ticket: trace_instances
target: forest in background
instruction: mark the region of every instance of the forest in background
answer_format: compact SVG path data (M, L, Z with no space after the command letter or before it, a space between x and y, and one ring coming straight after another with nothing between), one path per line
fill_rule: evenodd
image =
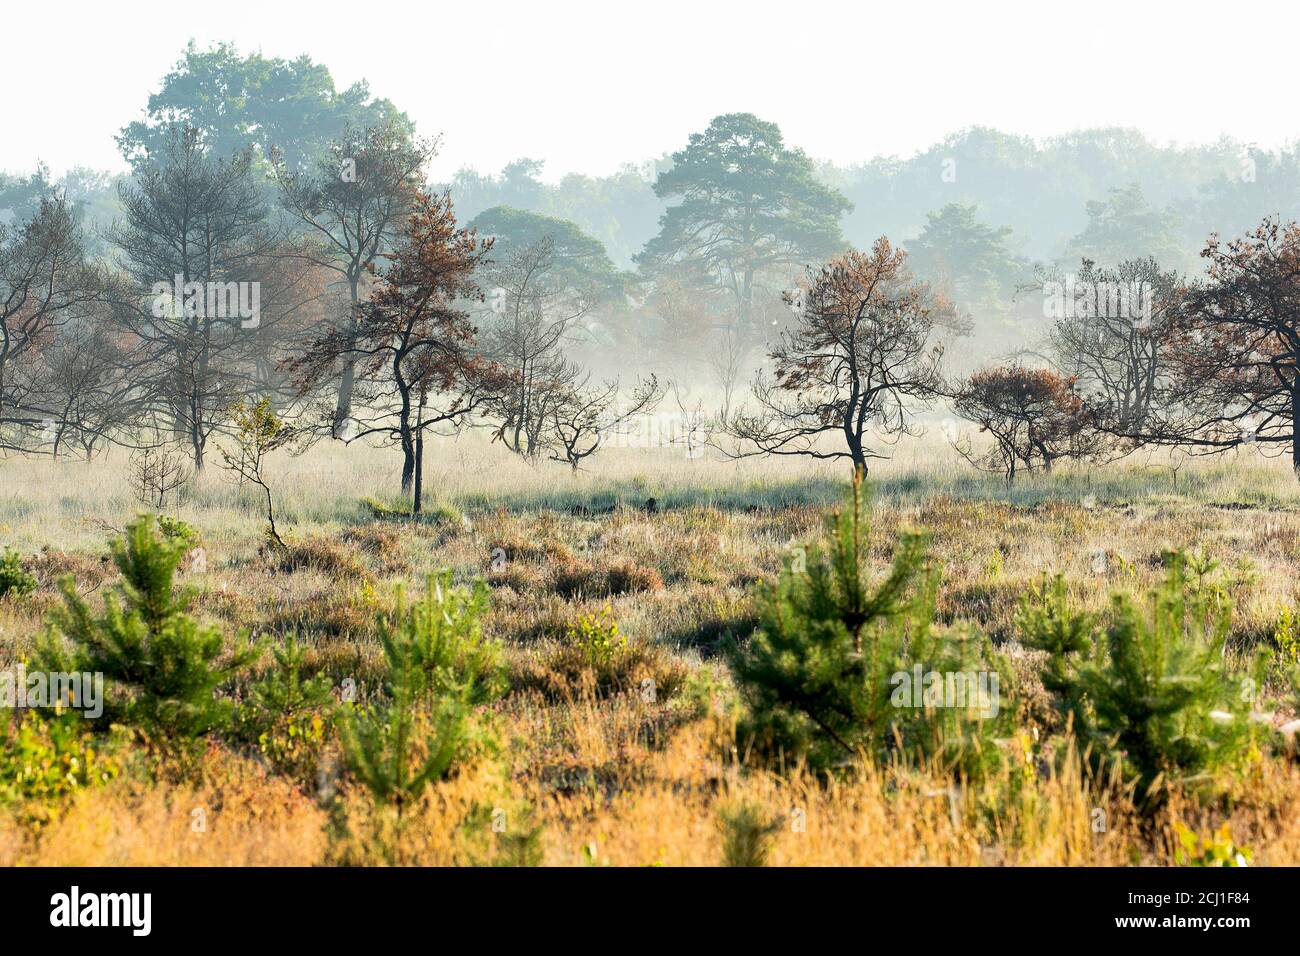
M1270 151L1226 137L1209 144L1157 144L1133 128L1085 129L1042 141L981 126L959 130L911 157L871 156L844 167L810 157L817 180L843 197L841 246L866 249L882 234L908 250L914 270L947 290L974 319L974 354L989 359L1047 331L1040 303L1016 295L1042 265L1077 268L1084 257L1108 265L1147 255L1180 274L1201 273L1199 254L1208 235L1240 236L1269 215L1288 221L1300 206L1300 146ZM365 81L337 90L328 68L304 55L291 61L244 53L225 43L201 50L192 43L144 106L141 119L126 122L117 140L123 155L135 165L160 144L167 124L184 123L200 130L211 153L223 157L251 147L271 197L270 155L278 148L292 165L320 155L342 131L394 119L412 135L418 131L397 103L372 94ZM632 285L646 278L636 259L659 231L660 219L674 199L655 194L655 178L672 167L672 154L693 131L656 157L630 157L622 170L607 176L572 174L548 182L544 160L522 156L498 171L462 168L446 183L461 223L501 206L566 221L593 241ZM56 177L40 165L36 169L0 171L0 223L22 223L34 215L41 198L60 193L77 205L93 251L108 255L102 233L122 212L118 189L131 175L77 167ZM768 304L780 309L780 293L801 271L791 268L769 291ZM620 316L645 330L663 316Z

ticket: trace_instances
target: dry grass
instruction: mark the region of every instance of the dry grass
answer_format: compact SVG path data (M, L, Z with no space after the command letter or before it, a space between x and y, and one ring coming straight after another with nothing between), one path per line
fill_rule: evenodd
M392 822L342 779L347 829L332 826L316 791L271 774L253 755L214 745L199 784L163 785L137 769L98 789L77 795L39 832L0 812L0 863L239 865L374 862L469 864L500 861L505 838L490 825L494 809L511 821L507 834L538 825L545 864L718 864L723 856L722 810L747 805L772 824L768 861L775 864L1168 864L1175 819L1206 833L1225 822L1261 864L1300 864L1300 772L1293 757L1263 757L1233 787L1236 799L1208 806L1176 798L1161 819L1143 827L1123 790L1089 781L1074 761L1055 773L1026 762L975 790L912 769L867 767L829 784L792 767L782 776L747 768L735 745L732 692L716 651L753 627L753 585L774 575L794 547L818 535L825 507L842 492L842 467L799 461L694 461L669 450L611 449L593 474L529 466L471 437L431 448L426 480L440 513L420 524L386 518L361 504L365 497L391 501L398 465L390 451L323 448L279 461L272 476L292 548L289 557L265 554L257 504L214 473L200 479L177 514L200 530L208 567L182 576L199 590L199 612L237 631L303 637L309 670L356 680L364 699L379 686L381 657L374 636L374 616L431 570L450 566L459 581L483 575L494 590L486 631L506 644L514 690L489 715L500 751L430 789L394 837ZM1280 608L1300 604L1300 489L1283 465L1254 459L1191 463L1174 472L1159 460L1035 478L1012 488L963 468L940 444L919 442L877 469L874 563L883 570L897 529L925 527L944 572L938 613L991 634L1027 679L1016 706L1026 734L1046 721L1046 705L1033 688L1034 657L1016 648L1013 621L1017 597L1043 574L1063 570L1080 602L1099 608L1113 589L1141 590L1158 580L1163 549L1190 546L1220 560L1238 610L1232 644L1238 650L1269 639ZM26 654L56 596L55 578L70 573L82 592L103 592L112 581L103 542L136 512L120 459L87 464L0 460L0 543L22 550L41 584L28 599L0 601L0 664ZM616 680L599 686L564 641L568 621L607 608L636 653ZM207 827L195 831L193 810L203 808Z

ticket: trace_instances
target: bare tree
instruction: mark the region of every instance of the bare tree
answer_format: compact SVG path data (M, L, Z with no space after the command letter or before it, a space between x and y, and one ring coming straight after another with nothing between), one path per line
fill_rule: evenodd
M718 423L725 428L730 418L736 390L740 382L740 375L750 351L743 338L733 326L716 330L705 353L705 361L722 393L722 404L718 412Z
M1125 260L1109 270L1085 259L1077 275L1042 274L1046 310L1054 319L1049 335L1049 356L1060 371L1077 382L1076 388L1088 406L1099 452L1104 444L1110 453L1126 454L1141 444L1131 437L1140 434L1157 407L1168 370L1169 313L1179 281L1177 274L1163 270L1153 258Z
M56 408L45 401L39 368L42 352L49 347L62 327L82 315L103 296L105 276L85 261L82 236L71 207L61 198L42 200L33 218L13 233L0 223L0 447L23 451L34 450L34 434L45 433L44 423L56 417Z
M101 313L71 322L60 329L52 343L40 352L40 365L36 372L41 404L50 409L50 450L54 458L75 449L89 459L99 446L113 440L123 440L123 431L129 427L142 410L138 395L122 377L122 350L108 323Z
M486 327L483 338L484 353L508 376L508 385L488 403L488 413L497 426L492 436L518 455L534 460L550 448L551 430L561 403L570 404L560 417L572 417L574 393L583 375L581 368L565 357L564 346L577 321L587 312L587 299L556 275L553 241L548 237L515 250L504 263L487 272L487 281L494 286L488 300L494 316Z
M228 160L208 155L196 129L172 128L164 156L150 156L133 183L120 189L126 220L111 231L111 239L124 256L123 268L141 290L117 298L115 315L134 340L128 353L126 375L153 398L160 412L169 417L176 436L188 445L196 470L203 469L208 441L236 401L250 392L253 338L248 331L262 326L260 277L255 265L275 242L261 229L267 212L251 175L251 156L246 152Z
M161 444L142 446L132 453L130 464L130 476L133 489L138 500L149 507L161 510L166 507L167 500L171 498L175 506L179 507L185 487L192 476L183 456L168 449Z
M620 403L620 385L616 379L593 386L588 375L583 375L580 379L567 383L548 404L550 432L547 443L550 460L568 463L575 472L584 460L595 453L610 437L621 433L637 416L651 412L664 395L664 390L654 375L637 383L626 400Z
M725 408L717 421L706 412L702 400L697 398L693 405L682 391L679 383L673 382L670 387L682 428L680 434L674 435L673 442L685 446L688 459L694 459L700 456L704 448L712 442L715 431L720 427L725 427L726 413Z

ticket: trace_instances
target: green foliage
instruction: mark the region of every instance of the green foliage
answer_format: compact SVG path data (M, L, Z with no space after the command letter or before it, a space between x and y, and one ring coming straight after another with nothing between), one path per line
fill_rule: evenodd
M333 703L330 680L324 677L307 678L303 676L304 652L295 635L289 635L282 646L272 647L273 665L264 676L249 686L247 703L243 706L241 718L260 728L267 726L280 719L327 707Z
M1023 271L1023 263L1010 248L1012 230L1006 227L992 228L978 221L976 206L949 202L939 210L927 213L925 226L915 241L907 243L912 264L919 274L932 277L945 276L951 281L953 294L962 302L980 303L1001 310Z
M1272 661L1271 668L1275 674L1285 676L1297 671L1300 666L1300 615L1294 607L1284 606L1279 610L1272 636Z
M730 867L761 867L765 865L770 852L772 841L783 824L779 818L768 818L761 808L747 802L732 806L724 806L719 809L717 825L721 838L724 865Z
M277 415L268 396L252 403L242 400L230 408L233 448L221 447L220 452L224 466L241 484L247 483L261 490L262 508L268 523L265 533L268 548L273 552L284 554L288 549L276 525L273 494L264 474L267 456L288 445L297 438L296 432Z
M68 713L49 719L29 710L15 726L6 720L0 726L0 803L22 805L21 817L30 825L39 825L49 819L62 799L80 790L104 784L119 774L120 767L116 759L98 746L81 716Z
M334 704L330 680L322 676L310 678L303 675L304 653L295 636L290 635L282 646L272 648L273 666L259 679L249 686L246 698L239 711L237 726L243 737L256 743L260 753L278 770L309 782L316 770L326 741Z
M194 548L200 543L200 535L194 527L184 520L160 513L157 517L158 529L163 538L170 542L176 542L184 545L185 551Z
M533 821L533 814L531 808L524 806L514 813L503 830L494 833L496 840L495 853L490 863L497 867L541 867L544 857L543 837L545 829L544 824Z
M1225 822L1213 836L1201 836L1181 823L1175 823L1175 830L1179 845L1175 851L1175 861L1179 866L1200 867L1247 867L1254 854L1249 848L1236 846L1232 839L1229 825Z
M420 515L413 514L410 503L401 499L390 503L368 496L360 499L360 503L369 518L379 521L415 521L425 524L447 526L463 526L466 520L460 511L447 502L424 502Z
M868 545L860 477L854 483L850 506L834 513L829 551L811 548L805 570L792 563L762 595L759 626L747 646L730 645L727 656L748 712L740 726L741 741L747 754L780 762L803 756L813 768L824 769L848 762L860 754L879 755L894 746L913 759L938 758L945 769L975 775L1001 759L992 741L995 728L1005 732L1012 715L1006 709L983 715L911 685L914 673L921 671L928 686L932 676L985 675L987 688L996 676L995 695L1011 678L1004 662L998 661L984 640L932 631L937 573L925 565L925 537L911 533L900 536L889 575L874 589L868 579Z
M1044 651L1048 654L1048 661L1040 674L1043 686L1054 698L1063 714L1077 709L1079 703L1073 696L1075 685L1072 673L1075 662L1079 656L1086 656L1093 648L1097 622L1094 616L1077 610L1071 604L1064 575L1058 573L1050 582L1045 578L1027 594L1022 597L1016 619L1016 627L1025 646Z
M1054 693L1095 764L1118 761L1147 809L1160 804L1173 782L1205 783L1216 769L1237 765L1246 755L1253 733L1249 716L1249 697L1225 670L1224 649L1232 612L1221 589L1209 579L1214 563L1176 553L1167 556L1166 576L1146 598L1144 610L1128 594L1113 594L1099 649L1084 660L1091 620L1068 609L1060 579L1039 605L1022 611L1022 632L1029 643L1050 651L1043 682Z
M303 55L293 60L264 57L260 52L243 55L232 45L223 43L201 50L191 41L180 59L150 95L144 120L130 122L116 139L124 156L133 161L161 148L160 141L169 123L187 123L200 131L209 150L222 157L255 143L266 157L274 147L284 152L290 163L297 167L320 155L329 139L351 128L362 128L393 118L409 123L388 100L372 98L364 79L345 89L336 89L328 68Z
M468 741L469 709L460 698L452 696L438 701L431 715L417 712L409 672L402 676L394 675L394 694L385 707L364 709L344 715L340 725L340 734L346 760L353 774L371 793L377 803L393 806L400 818L405 808L417 800L429 783L446 777L455 765L456 758Z
M25 596L33 591L37 584L35 577L24 569L20 553L7 547L0 558L0 598L11 595L17 597Z
M562 640L539 642L519 664L511 682L517 690L537 690L550 700L566 700L589 695L602 698L635 691L647 703L666 701L677 693L686 678L688 667L660 644L641 640L632 641L624 634L607 606L596 613L582 613L564 622Z
M399 593L397 612L380 618L379 631L388 670L388 701L385 705L344 713L339 727L345 758L354 775L370 791L376 802L396 808L399 820L405 808L418 799L429 783L448 776L473 739L471 707L497 699L507 687L497 644L482 638L480 618L487 608L488 590L481 581L469 590L453 588L449 571L429 578L426 600L407 609Z
M36 652L41 666L50 671L103 673L105 681L105 717L142 727L160 747L183 746L201 736L229 725L233 704L218 696L218 690L253 657L247 648L225 654L223 635L216 626L200 623L188 613L194 590L173 588L175 572L188 544L182 539L166 539L157 533L152 516L144 515L128 525L125 536L110 543L112 558L123 579L104 599L103 615L95 616L70 577L60 582L65 606L51 614L51 627Z
M671 167L660 173L654 185L655 195L672 202L660 220L660 231L635 259L650 274L678 267L701 283L717 282L717 287L735 294L741 328L749 326L753 304L753 278L762 269L801 265L839 252L844 245L838 217L852 206L840 193L819 181L812 161L800 150L786 147L779 127L746 112L716 116L704 132L692 134L686 148L673 154ZM717 276L731 277L719 283Z
M483 637L481 622L490 605L490 588L480 579L468 588L453 587L451 571L446 570L427 578L425 599L408 608L399 589L394 613L379 617L379 639L394 673L414 672L420 693L426 699L454 694L472 706L492 702L504 693L508 686L500 644Z
M553 277L561 287L579 290L597 302L617 295L621 301L623 293L623 279L610 260L603 244L571 221L507 206L495 206L479 213L468 226L494 238L493 257L497 262L506 262L515 253L547 240L553 245L554 259Z
M1087 227L1072 239L1067 247L1066 258L1074 262L1085 259L1103 263L1114 263L1140 256L1150 256L1160 263L1183 265L1189 261L1186 245L1178 235L1179 220L1176 212L1156 208L1148 201L1139 184L1129 183L1123 186L1111 188L1106 200L1086 200Z
M629 650L626 636L620 632L618 624L612 617L610 609L607 605L600 613L581 614L566 625L565 640L579 650L589 666L599 673L609 672Z

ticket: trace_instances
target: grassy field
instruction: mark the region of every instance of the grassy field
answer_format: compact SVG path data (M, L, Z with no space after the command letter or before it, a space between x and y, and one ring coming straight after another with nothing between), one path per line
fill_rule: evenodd
M213 736L196 767L178 774L149 760L127 734L103 736L94 755L112 770L52 798L9 797L0 812L0 864L325 864L329 863L711 865L743 857L745 833L754 832L771 864L1171 864L1183 829L1250 850L1252 864L1300 864L1300 765L1285 749L1258 752L1206 797L1176 788L1157 814L1140 814L1131 786L1093 773L1063 744L1049 763L1043 751L1054 717L1038 678L1042 655L1019 646L1014 618L1021 595L1048 573L1065 572L1077 602L1101 612L1114 591L1144 592L1160 579L1162 553L1178 547L1211 556L1235 608L1227 655L1242 666L1253 649L1278 642L1279 621L1300 603L1300 487L1283 463L1248 457L1187 462L1144 460L1020 479L1014 487L968 469L940 442L916 441L872 468L873 571L885 573L899 531L925 528L941 572L938 620L988 636L1015 668L1015 736L998 743L1014 756L987 780L958 781L938 768L869 759L829 776L751 763L736 732L741 706L720 649L754 630L756 595L800 546L816 541L848 485L845 466L800 460L693 461L674 449L609 449L588 473L525 463L473 436L430 448L425 483L436 503L418 523L391 515L399 463L389 450L325 447L274 461L269 477L290 554L268 554L256 497L209 468L172 512L199 531L204 559L180 574L197 591L196 614L220 625L232 647L249 635L277 644L294 633L306 647L306 669L356 693L359 706L382 701L385 665L375 620L394 607L399 586L418 597L430 572L449 567L457 583L485 577L492 593L482 630L502 644L509 690L478 715L485 741L394 822L346 770L330 725L289 761L269 758L267 745ZM0 545L16 549L38 584L27 596L0 598L0 667L27 660L67 573L95 607L115 581L105 544L141 510L128 481L125 454L90 462L0 461ZM615 624L627 644L609 674L599 674L571 647L575 621ZM1258 708L1276 727L1294 717L1294 694L1281 678L1266 685Z

